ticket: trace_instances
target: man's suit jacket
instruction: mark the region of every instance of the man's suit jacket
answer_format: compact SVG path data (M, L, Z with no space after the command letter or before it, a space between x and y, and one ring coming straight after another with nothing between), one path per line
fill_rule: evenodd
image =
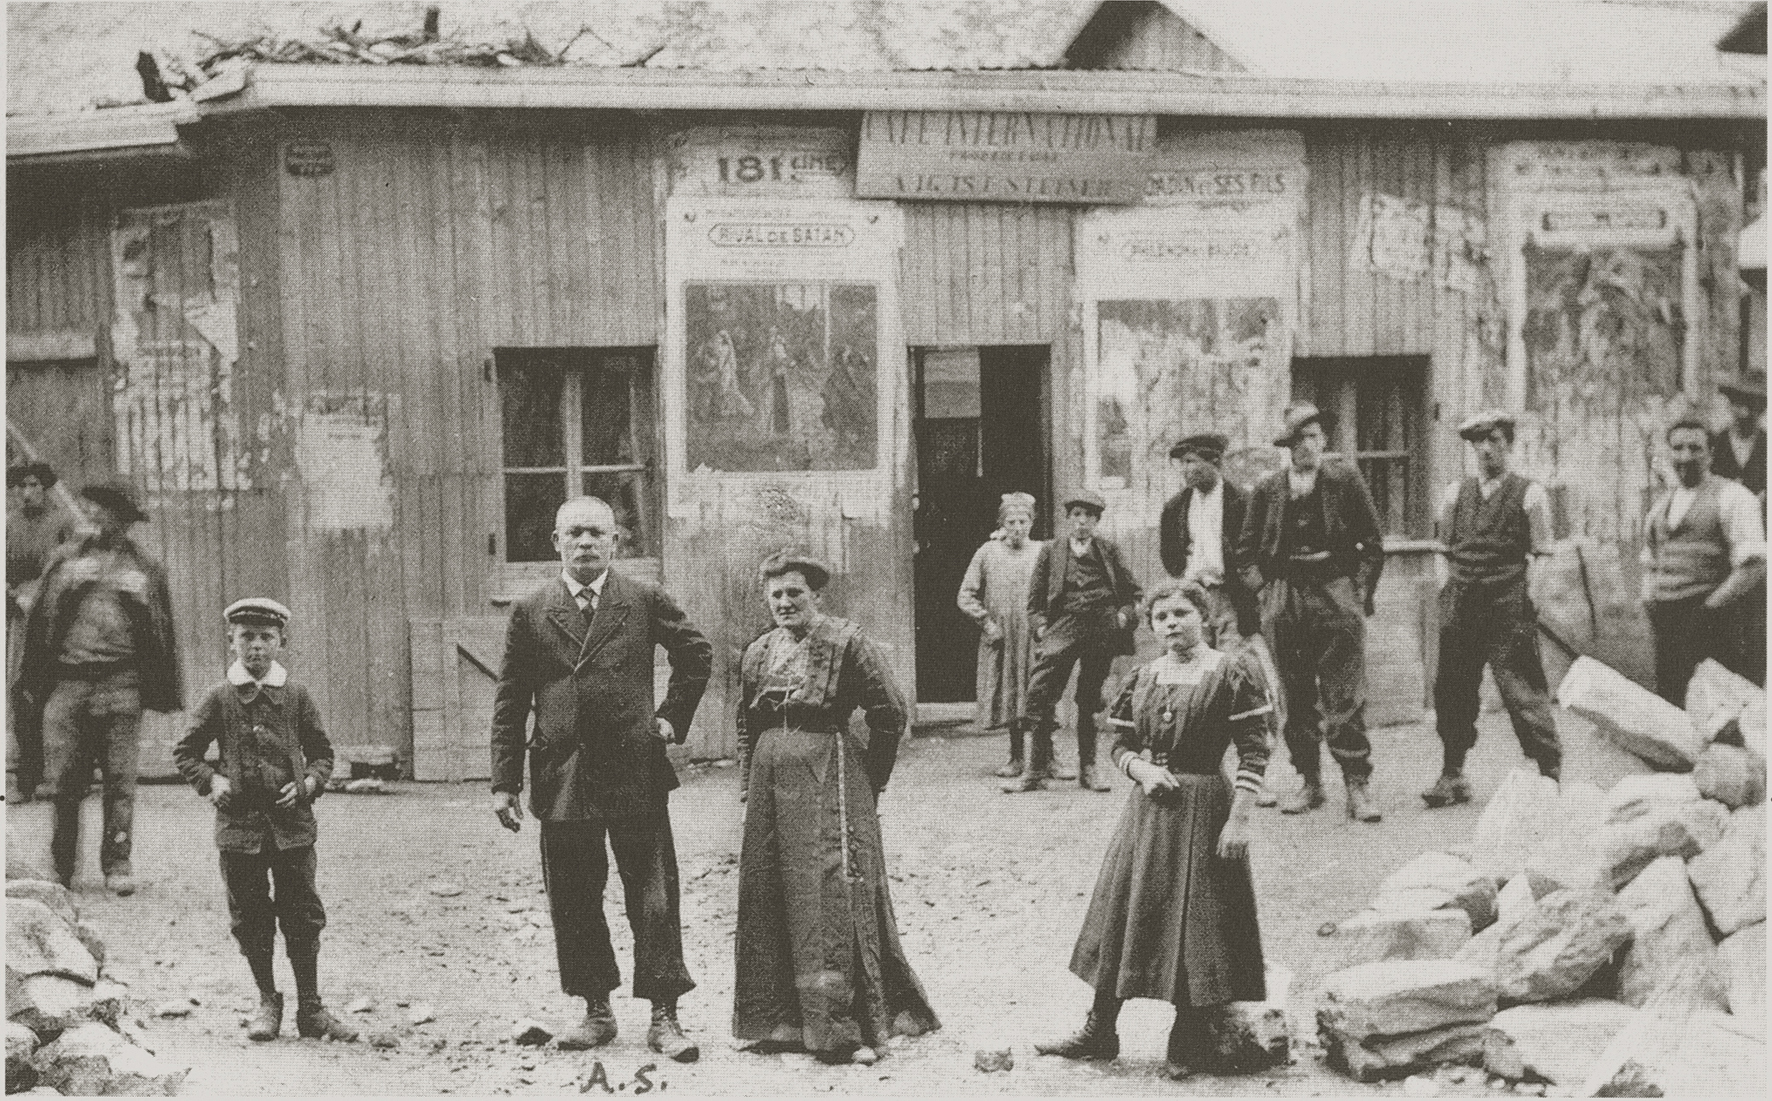
M1331 572L1352 577L1371 615L1372 602L1385 560L1383 540L1371 496L1356 466L1343 458L1325 458L1318 469L1317 488L1322 497ZM1282 522L1289 491L1287 469L1283 468L1265 476L1255 485L1237 541L1236 565L1249 589L1257 593L1279 573Z
M1746 464L1737 463L1728 429L1711 434L1710 445L1713 474L1740 482L1757 496L1767 489L1767 433L1762 430L1756 433L1753 446Z
M1061 595L1071 557L1069 537L1060 534L1041 548L1029 584L1028 609L1030 620L1038 631L1054 625L1049 623L1049 615ZM1095 547L1100 551L1113 594L1114 609L1121 613L1127 626L1114 632L1114 654L1130 654L1134 652L1133 631L1138 621L1137 607L1142 594L1136 578L1126 564L1121 550L1112 540L1098 534L1093 537Z
M710 675L712 648L663 590L610 572L589 630L564 580L557 579L513 606L495 698L491 737L492 791L518 793L523 789L523 759L529 716L535 714L534 733L528 744L532 812L542 820L614 819L662 813L668 792L679 784L656 730L655 716L669 721L679 743L683 742ZM666 648L672 671L666 701L654 709L654 647Z
M1221 560L1224 565L1224 593L1236 611L1238 632L1246 637L1260 631L1259 599L1245 584L1234 564L1236 544L1247 509L1249 495L1247 491L1227 480L1222 482L1223 510L1221 545ZM1191 551L1190 512L1195 490L1190 486L1169 499L1163 507L1160 518L1160 557L1166 571L1171 577L1180 578L1185 571Z

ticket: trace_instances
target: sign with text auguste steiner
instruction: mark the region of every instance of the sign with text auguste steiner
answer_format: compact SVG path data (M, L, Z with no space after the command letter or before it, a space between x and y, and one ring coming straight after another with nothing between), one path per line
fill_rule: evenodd
M1156 132L1154 116L1088 115L970 112L891 112L864 114L857 164L858 197L950 201L1042 202L1099 205L1138 203L1145 189Z

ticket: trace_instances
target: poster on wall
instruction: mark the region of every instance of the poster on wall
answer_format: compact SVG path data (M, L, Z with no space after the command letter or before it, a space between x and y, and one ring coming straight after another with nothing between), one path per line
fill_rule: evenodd
M1258 131L1185 136L1166 145L1147 191L1147 206L1133 211L1095 211L1079 220L1076 263L1086 336L1083 465L1094 485L1130 516L1147 516L1174 489L1167 458L1169 448L1184 435L1211 430L1231 437L1233 471L1270 451L1261 445L1285 397L1298 285L1298 222L1306 181L1302 140L1290 132Z
M894 454L894 404L901 399L904 355L896 304L897 253L902 239L900 215L891 204L835 200L786 203L676 197L668 203L667 263L671 320L664 371L668 446L672 467L694 481L731 475L815 473L838 478L872 478ZM671 478L673 500L699 491L682 478Z

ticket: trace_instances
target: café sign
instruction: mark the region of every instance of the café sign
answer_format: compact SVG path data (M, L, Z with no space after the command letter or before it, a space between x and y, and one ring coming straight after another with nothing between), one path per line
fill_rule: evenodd
M869 111L864 115L857 161L857 195L861 197L924 200L1068 203L1090 205L1138 203L1147 185L1156 130L1154 116L1037 114L1033 113Z

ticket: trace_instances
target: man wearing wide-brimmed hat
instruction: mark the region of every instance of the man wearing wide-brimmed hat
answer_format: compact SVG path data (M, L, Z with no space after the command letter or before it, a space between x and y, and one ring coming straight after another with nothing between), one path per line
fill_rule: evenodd
M1290 466L1263 478L1256 486L1237 542L1236 563L1249 587L1261 595L1263 630L1280 673L1286 715L1284 733L1292 763L1304 779L1300 789L1281 802L1282 811L1295 815L1321 806L1326 801L1320 777L1320 743L1326 740L1344 775L1349 818L1375 822L1383 816L1367 790L1372 767L1364 717L1366 687L1363 615L1372 615L1374 591L1385 560L1382 539L1370 494L1356 467L1346 461L1323 459L1326 440L1318 408L1308 403L1294 403L1284 413L1285 430L1274 445L1290 449Z
M7 550L6 575L8 643L7 678L9 688L17 678L23 648L23 620L34 600L43 568L54 550L73 536L77 518L53 500L49 492L59 480L48 463L34 461L8 468L7 488L16 492L16 502L8 511L6 533ZM42 777L41 740L38 730L20 728L16 712L8 720L8 801L29 801Z
M1448 486L1439 504L1437 522L1447 564L1447 580L1440 593L1439 659L1434 686L1437 731L1443 747L1442 774L1422 798L1430 809L1471 801L1471 789L1463 773L1465 758L1476 741L1480 683L1485 663L1490 667L1523 752L1545 776L1560 780L1561 750L1538 645L1536 613L1528 592L1530 562L1549 551L1551 524L1548 496L1542 486L1508 469L1515 437L1515 417L1492 409L1467 418L1458 428L1459 437L1473 446L1478 473Z
M1760 422L1766 407L1766 388L1762 379L1744 379L1737 382L1724 382L1717 387L1730 404L1731 422L1724 430L1712 433L1710 438L1711 472L1720 477L1738 481L1756 496L1764 495L1767 488L1767 434Z
M71 884L77 863L80 808L96 761L104 779L101 863L107 888L121 896L135 893L132 862L134 796L142 709L173 713L183 708L182 678L174 636L170 594L164 569L127 536L131 525L147 518L128 483L110 481L86 485L81 492L89 511L93 530L56 551L44 572L38 597L27 619L24 662L13 700L29 718L41 718L47 792L56 805L51 850L55 873L64 885Z

